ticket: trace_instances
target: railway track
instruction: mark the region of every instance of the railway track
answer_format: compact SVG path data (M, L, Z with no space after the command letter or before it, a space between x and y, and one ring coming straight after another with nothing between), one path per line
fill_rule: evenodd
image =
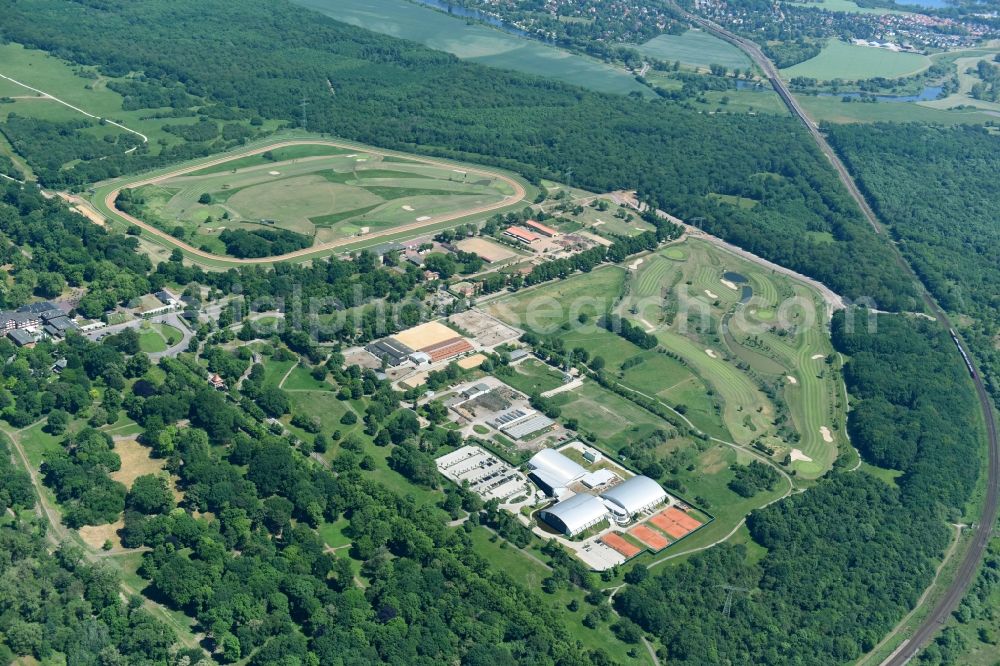
M988 465L987 488L979 523L975 528L971 543L952 581L943 594L936 600L927 616L910 637L888 658L882 662L882 666L901 666L911 660L935 635L961 600L972 581L985 552L997 517L998 501L998 482L1000 478L1000 448L992 401L972 361L967 346L955 332L948 315L922 284L912 267L895 244L890 243L898 264L920 286L921 296L928 309L942 326L948 329L964 362L968 366L983 416L988 440ZM687 19L711 34L735 46L747 54L764 73L789 110L805 127L822 153L827 156L842 182L858 205L876 233L885 235L883 226L842 161L784 83L774 65L757 44L732 33L712 21L686 11L671 1L673 8Z

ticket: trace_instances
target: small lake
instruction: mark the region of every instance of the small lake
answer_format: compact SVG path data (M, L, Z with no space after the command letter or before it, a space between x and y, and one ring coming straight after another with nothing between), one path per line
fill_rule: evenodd
M529 33L505 23L500 19L489 14L476 9L453 5L448 2L441 0L414 0L419 4L446 12L451 15L462 18L471 19L483 22L491 26L522 37L528 37Z
M728 271L723 274L724 279L739 285L740 284L747 283L748 279L746 277L739 273Z
M942 92L943 86L927 86L919 93L915 95L874 95L874 99L878 102L914 102L929 101L937 99ZM867 98L872 96L868 93L852 92L837 93L829 92L817 93L818 97L834 97L854 99Z

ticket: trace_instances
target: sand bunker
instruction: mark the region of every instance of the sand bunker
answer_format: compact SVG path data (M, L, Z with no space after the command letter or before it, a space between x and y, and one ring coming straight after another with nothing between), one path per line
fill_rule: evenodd
M273 170L268 172L268 174L272 176L276 176L280 175L280 172L278 171Z
M431 216L421 216L417 218L416 219L417 222L421 222L426 221L431 219Z
M411 212L415 210L412 206L408 205L404 205L403 204L402 209L406 211Z
M723 279L719 281L727 287L735 291L739 289L738 288L736 284L729 280Z
M798 382L796 378L790 375L786 375L786 378L790 384L798 384Z
M816 360L825 358L826 357L822 354L813 354L815 355L811 356L811 360Z
M461 170L457 169L453 169L452 171L459 174L466 174L466 171Z
M367 160L367 158L360 158L356 159L356 162L366 162Z
M823 426L820 428L820 432L823 438L826 443L833 443L834 439L833 440L832 434L830 430L827 426Z
M604 220L596 219L592 226L597 226L605 224Z
M718 356L717 353L713 350L709 349L705 349L705 353L711 358L715 359L719 357Z
M640 258L628 266L629 270L637 270L638 267L642 264L644 260L643 258Z
M812 462L812 458L804 454L801 450L793 448L790 452L790 458L793 462L796 461Z
M713 292L707 289L703 291L709 298L714 299L718 299L719 297Z

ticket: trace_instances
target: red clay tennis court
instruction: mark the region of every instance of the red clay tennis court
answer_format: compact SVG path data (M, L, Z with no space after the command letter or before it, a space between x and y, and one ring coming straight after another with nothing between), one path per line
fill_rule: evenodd
M630 543L617 533L609 533L601 537L601 541L627 558L630 558L639 553L641 549Z
M650 547L654 551L659 551L666 547L670 542L664 535L644 525L638 525L627 532L634 538Z
M675 508L671 507L650 518L649 522L665 532L673 538L678 539L688 534L701 525L701 523L692 517L681 511Z

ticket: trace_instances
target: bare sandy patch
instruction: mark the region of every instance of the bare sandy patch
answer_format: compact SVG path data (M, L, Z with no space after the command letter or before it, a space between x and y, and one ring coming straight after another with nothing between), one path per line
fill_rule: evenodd
M426 221L431 219L431 216L421 216L416 218L416 222L421 222Z
M793 448L789 454L792 461L812 462L812 458L806 455L799 449Z
M280 172L275 170L272 170L267 173L269 174L267 175L276 176L280 175Z
M811 356L811 360L816 360L825 358L826 357L822 354L815 354Z
M707 289L703 291L709 298L713 299L717 299L720 297L713 292Z
M827 426L820 427L820 432L823 438L826 443L833 443L834 441L832 434L830 430Z
M710 349L705 349L705 352L710 358L717 359L718 357L717 353L714 350Z
M641 258L638 259L628 266L629 270L636 271L641 264L642 264L644 260L645 259Z
M738 286L733 282L725 279L721 279L720 282L731 290L736 291L738 290Z
M114 451L121 457L122 464L119 470L110 474L112 479L121 483L130 489L136 478L143 475L161 473L166 462L161 459L153 459L150 454L150 449L140 444L134 439L115 440Z
M94 526L82 526L78 531L81 538L87 545L96 550L102 549L105 542L109 540L113 543L113 548L121 548L122 545L116 532L124 527L124 518L110 524Z
M786 375L786 378L790 384L798 384L798 380L794 377L790 375Z
M415 210L412 206L408 205L404 205L403 204L402 209L406 211L411 212Z
M605 224L605 222L604 221L600 219L596 219L592 226L599 226Z

